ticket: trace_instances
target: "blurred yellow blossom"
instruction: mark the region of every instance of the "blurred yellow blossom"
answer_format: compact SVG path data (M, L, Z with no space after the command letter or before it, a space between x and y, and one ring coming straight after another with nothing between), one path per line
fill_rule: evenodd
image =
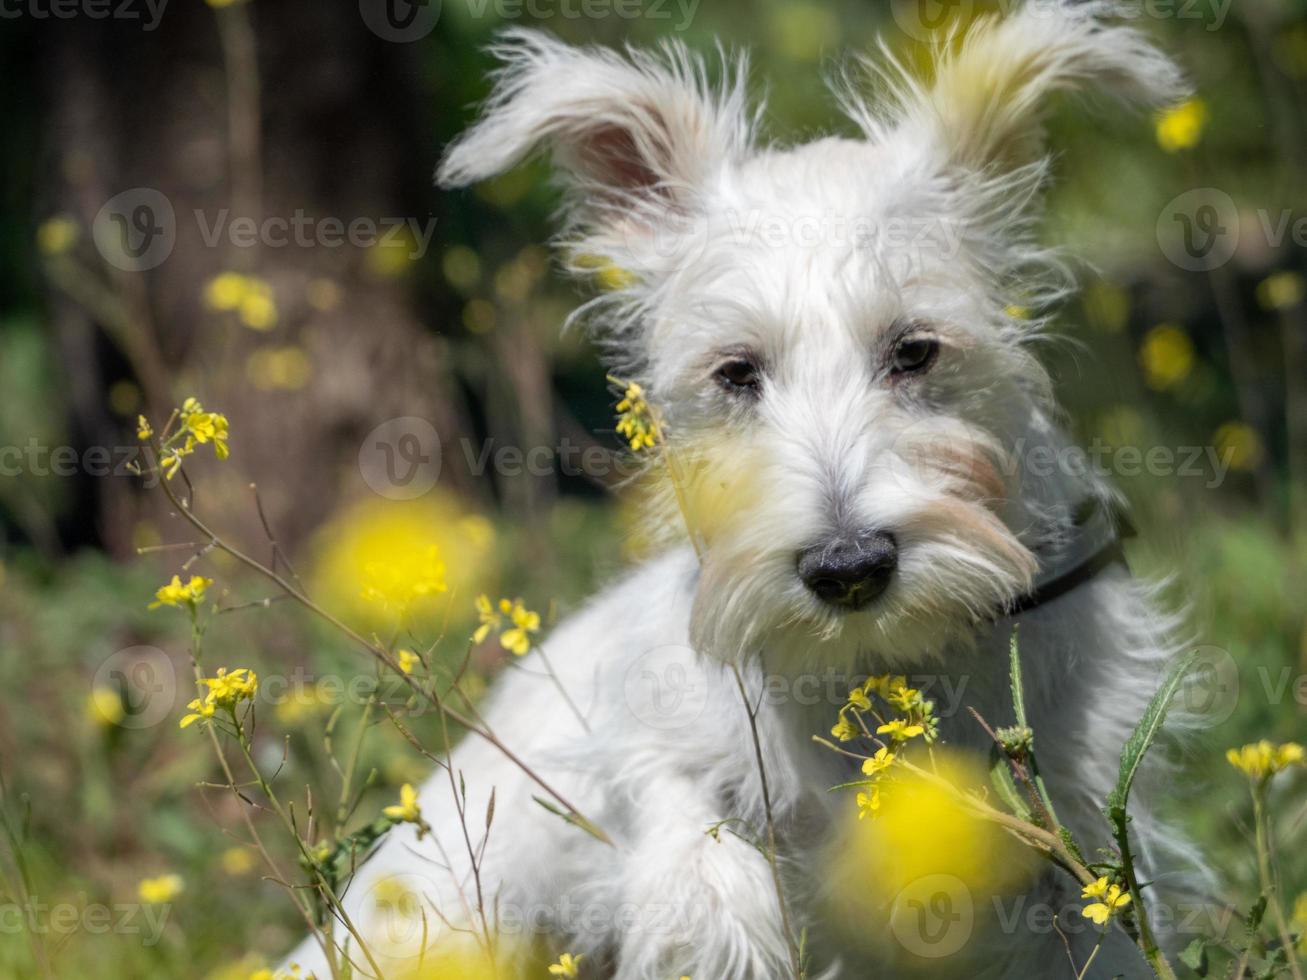
M119 692L106 686L96 686L91 690L86 703L86 715L94 724L109 726L118 724L126 716L122 698Z
M1258 285L1256 293L1259 305L1266 311L1291 309L1301 303L1307 290L1307 284L1301 274L1291 271L1283 271L1270 275Z
M224 872L233 876L240 876L248 873L254 868L255 862L253 854L250 848L241 846L233 846L223 851L220 860Z
M416 666L421 665L421 658L412 650L405 648L399 650L396 656L397 663L401 671L406 674L411 674Z
M976 814L965 801L985 793L990 781L982 758L935 748L935 772L929 776L907 768L897 770L891 789L875 785L859 795L857 809L840 828L840 835L825 871L832 902L832 924L859 942L874 941L894 942L890 920L905 910L886 906L884 896L900 896L895 902L914 901L913 886L932 886L943 879L967 894L979 906L986 897L1022 887L1038 868L1038 861L1028 849L995 824ZM877 883L874 895L866 886L869 881Z
M79 227L74 220L66 216L55 216L43 222L38 228L36 238L39 251L46 256L56 256L67 252L79 238Z
M583 956L574 956L569 953L563 953L557 963L549 966L548 971L551 976L567 978L573 980L579 977L579 966Z
M331 312L339 307L343 298L343 291L339 284L330 278L320 277L311 280L306 286L305 297L311 307L320 312Z
M234 312L242 324L252 329L262 331L271 330L277 324L278 314L270 285L262 279L233 272L224 272L210 279L204 287L203 296L204 305L215 312Z
M395 556L392 560L371 562L364 567L365 584L361 594L363 598L379 603L384 608L397 610L403 614L415 600L446 591L445 563L441 560L438 545L429 545L423 548Z
M300 390L307 385L313 374L312 364L308 355L302 348L295 346L261 348L251 352L246 360L245 369L246 377L254 387L264 391L279 390Z
M629 288L638 282L638 278L631 272L621 267L605 256L594 254L584 253L574 256L572 263L574 268L587 272L591 275L596 285L606 291L618 291Z
M400 790L400 803L383 807L383 814L391 820L397 823L412 823L418 825L420 837L424 824L420 807L418 803L416 790L410 783L404 783Z
M1161 324L1149 331L1145 338L1139 354L1139 360L1144 372L1146 382L1151 388L1161 391L1175 387L1189 377L1195 365L1195 351L1191 340L1185 332L1173 324Z
M1302 766L1304 762L1304 747L1297 743L1287 743L1276 746L1266 739L1255 743L1245 745L1240 748L1232 748L1227 751L1227 760L1230 764L1255 780L1264 780L1291 766Z
M1239 471L1248 471L1254 469L1261 461L1263 454L1262 442L1256 431L1244 422L1230 422L1220 427L1214 435L1213 440L1220 458L1232 469Z
M160 876L144 879L139 882L137 891L139 899L146 904L164 904L172 901L181 894L184 888L184 882L180 875L174 874L166 874Z
M496 535L493 526L482 515L467 511L456 496L437 487L419 499L408 501L374 499L362 501L343 510L324 525L315 539L311 586L316 597L365 630L383 629L394 625L394 600L411 599L404 613L408 625L441 628L447 603L438 597L449 595L471 596L492 586L497 575ZM432 547L443 568L444 589L406 595L398 583L421 574ZM388 606L375 592L387 590L390 581L399 589ZM380 570L391 569L393 577Z
M463 245L454 245L447 249L442 257L441 265L443 274L450 285L461 292L467 293L475 287L481 278L481 261L475 250Z
M1206 103L1198 98L1193 98L1161 113L1157 119L1156 132L1158 142L1162 149L1169 153L1175 153L1192 148L1200 142L1209 120L1209 113Z

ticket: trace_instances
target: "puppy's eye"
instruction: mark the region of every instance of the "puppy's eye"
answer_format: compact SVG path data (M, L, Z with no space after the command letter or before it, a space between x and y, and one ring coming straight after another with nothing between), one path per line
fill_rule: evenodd
M729 391L736 392L752 392L758 389L761 382L761 378L758 366L752 361L746 358L735 358L725 363L717 369L715 376L721 385Z
M922 373L930 368L939 353L939 342L931 338L908 338L898 343L891 356L891 372L895 375L908 375Z

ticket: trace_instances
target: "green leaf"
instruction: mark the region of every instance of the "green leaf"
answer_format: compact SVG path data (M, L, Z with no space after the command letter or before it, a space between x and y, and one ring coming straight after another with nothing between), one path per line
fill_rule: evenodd
M1198 974L1203 976L1207 974L1207 941L1201 937L1193 939L1178 957L1182 963Z
M990 759L990 780L996 792L1013 814L1027 821L1031 821L1031 812L1014 779L1010 763L1005 753L998 744L991 746Z
M1010 678L1012 698L1017 724L1022 727L1029 728L1024 701L1023 681L1018 641L1018 627L1014 625L1010 640Z
M1146 754L1160 732L1169 708L1181 684L1193 665L1198 655L1198 651L1191 651L1173 664L1160 687L1151 700L1135 729L1123 747L1117 784L1108 796L1107 807L1113 822L1124 821L1130 790Z

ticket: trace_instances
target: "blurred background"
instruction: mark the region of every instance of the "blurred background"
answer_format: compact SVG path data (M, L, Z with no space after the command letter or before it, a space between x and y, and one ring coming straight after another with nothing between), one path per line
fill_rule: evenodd
M0 908L26 897L80 911L72 927L33 933L0 920L0 977L247 977L301 934L294 909L242 845L232 794L198 785L217 776L210 745L176 729L191 689L186 618L146 606L195 549L161 493L130 474L140 413L160 422L189 395L231 419L231 459L187 462L204 520L266 561L272 550L258 510L312 596L360 630L386 631L386 615L362 598L371 570L433 545L446 565L449 590L421 614L432 633L469 634L475 594L520 595L549 619L568 610L644 551L639 520L614 488L627 474L613 430L613 390L582 332L559 329L587 291L559 280L546 247L556 199L538 162L469 192L439 193L430 178L440 153L488 90L485 44L504 25L539 26L576 42L649 43L673 36L706 53L718 42L751 48L770 133L782 142L851 129L824 92L823 77L878 38L911 56L935 14L967 18L994 3L868 3L851 0L404 1L214 0L25 0L6 5L0 40L6 122L0 202L0 760L6 833L0 840ZM1073 244L1085 293L1066 308L1045 351L1075 432L1130 500L1141 532L1129 555L1140 574L1168 576L1167 601L1187 608L1209 680L1208 727L1184 754L1193 777L1175 789L1175 807L1242 906L1256 893L1243 780L1222 760L1225 748L1258 738L1301 739L1307 728L1307 184L1307 4L1296 0L1126 4L1193 75L1199 98L1161 119L1060 104L1049 125L1058 152L1047 239ZM348 646L247 573L213 553L196 567L217 580L223 620L206 642L208 662L247 666L284 682L268 696L256 749L288 788L336 784L323 733L364 723L322 681L358 676L360 663ZM428 769L391 726L376 726L363 749L373 809ZM1280 807L1288 894L1307 889L1301 780ZM151 878L168 914L104 933L83 911L149 901ZM504 670L502 650L474 650L473 681ZM417 718L414 731L436 738L435 719Z

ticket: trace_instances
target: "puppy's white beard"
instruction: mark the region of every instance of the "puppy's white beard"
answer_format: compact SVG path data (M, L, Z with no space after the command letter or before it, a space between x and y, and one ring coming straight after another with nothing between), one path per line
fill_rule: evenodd
M842 614L811 595L797 577L793 556L745 536L718 539L703 555L691 616L690 639L699 652L731 663L765 650L770 664L779 668L838 667L853 671L863 655L906 666L938 658L950 646L970 643L978 628L1030 588L1038 565L1034 556L985 506L946 496L905 516L897 526L900 545L899 564L889 589L865 611Z

